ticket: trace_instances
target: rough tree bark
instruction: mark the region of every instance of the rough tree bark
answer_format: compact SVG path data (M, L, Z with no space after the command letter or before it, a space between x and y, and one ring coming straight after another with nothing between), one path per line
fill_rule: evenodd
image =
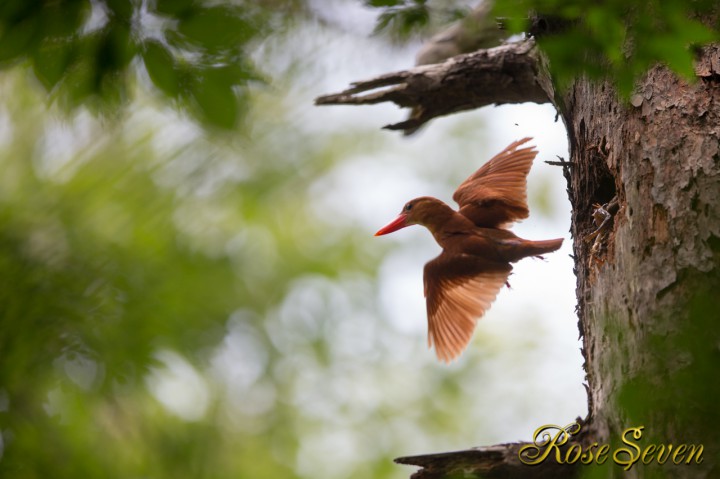
M645 426L645 445L652 443L703 443L706 447L703 464L670 469L667 464L660 469L671 477L720 477L717 425L720 390L716 376L720 358L720 128L720 49L711 46L703 50L697 69L699 80L690 85L662 66L653 67L640 82L630 104L619 101L612 86L579 79L565 96L561 110L567 126L571 152L570 197L573 208L572 230L575 241L578 304L590 391L590 420L597 436L605 441L617 440L621 431L628 426ZM591 241L581 241L592 229L593 204L609 202L617 197L617 208L612 227ZM644 477L644 468L631 469L632 477Z
M583 423L583 433L572 439L586 446L594 442L620 445L624 429L644 426L642 439L633 439L641 448L653 444L703 444L702 462L674 466L671 459L661 466L637 464L627 471L608 460L598 477L668 477L707 478L720 477L720 380L716 377L720 366L720 48L712 46L698 52L697 82L684 82L663 66L653 67L639 83L629 103L619 99L611 84L580 78L565 92L555 93L540 55L531 43L508 46L456 57L432 68L422 67L357 84L355 88L317 100L321 104L393 101L405 107L422 106L423 120L485 104L529 101L554 103L567 127L571 156L564 166L571 203L580 334L583 338L588 386L589 415ZM589 472L586 466L559 465L550 460L538 466L527 466L516 459L521 444L507 444L456 452L401 458L396 461L423 467L413 478L472 477L573 477ZM503 61L488 67L486 59L499 58L513 48L527 53L508 57L511 65L523 65L516 77ZM494 82L501 87L495 101L490 91L477 96L475 78L487 85ZM355 96L368 88L394 84L393 88L364 97ZM535 92L511 97L504 92L515 87L517 92ZM445 98L467 98L461 106ZM399 124L393 127L401 129L418 125Z
M366 81L354 82L351 88L339 93L322 96L316 99L316 105L351 104L372 104L391 101L403 107L414 107L418 110L415 116L404 122L384 126L385 129L407 131L418 127L435 117L492 104L509 104L529 101L539 103L547 102L549 83L545 81L541 83L538 76L539 57L533 40L527 40L469 54L456 56L443 63L419 66L409 70L385 75Z

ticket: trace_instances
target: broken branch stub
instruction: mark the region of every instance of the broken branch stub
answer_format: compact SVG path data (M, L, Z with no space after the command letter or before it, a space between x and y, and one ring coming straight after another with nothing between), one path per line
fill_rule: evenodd
M419 66L411 69L379 76L369 80L352 83L351 88L339 93L326 95L316 98L315 105L356 105L392 102L402 107L414 108L414 114L410 119L383 127L392 130L406 130L416 128L434 118L461 111L475 109L487 105L514 104L527 102L548 103L553 93L547 90L549 82L545 80L546 73L542 70L538 52L532 39L522 41L452 57L443 63Z
M412 474L411 479L448 479L452 478L485 479L553 479L560 478L571 479L580 476L579 464L561 464L557 462L557 455L549 454L547 460L537 465L529 465L521 462L519 458L519 451L530 443L510 443L452 452L396 458L395 462L399 464L419 466L422 468ZM558 451L565 453L568 448L568 444L558 447Z

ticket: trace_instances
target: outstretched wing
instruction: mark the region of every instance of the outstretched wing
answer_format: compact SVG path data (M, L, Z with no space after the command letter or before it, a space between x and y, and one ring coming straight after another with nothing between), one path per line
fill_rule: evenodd
M461 254L449 254L444 252L424 266L424 282L428 320L428 347L435 347L436 355L441 361L449 362L458 356L466 347L472 337L477 320L487 311L507 279L512 269L511 265L506 263L493 263L476 256Z
M505 226L512 222L527 218L529 214L527 203L527 177L533 161L538 152L533 146L518 149L519 146L531 140L531 138L525 138L511 144L485 164L459 186L452 198L460 205L460 213L467 217L480 227L496 228Z

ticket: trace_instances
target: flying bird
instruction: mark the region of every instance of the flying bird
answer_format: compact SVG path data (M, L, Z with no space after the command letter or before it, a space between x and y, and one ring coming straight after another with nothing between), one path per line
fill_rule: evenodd
M532 139L525 138L511 144L480 168L460 185L452 197L459 205L458 212L438 199L431 197L418 197L406 203L398 217L377 232L375 236L384 235L414 224L425 226L443 249L440 255L424 266L424 292L426 300L428 323L428 347L434 347L438 359L447 363L459 356L471 339L477 320L482 317L507 281L512 269L511 264L526 257L537 256L555 251L561 247L563 238L535 241L522 239L507 229L510 224L528 217L527 192L527 176L537 152L533 146L518 148Z

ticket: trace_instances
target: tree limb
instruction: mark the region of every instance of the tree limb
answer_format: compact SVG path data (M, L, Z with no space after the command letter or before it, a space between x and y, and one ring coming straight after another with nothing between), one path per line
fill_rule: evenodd
M315 105L374 104L389 101L403 107L414 108L415 113L409 120L382 127L391 130L406 130L416 128L436 117L493 104L497 105L528 102L545 103L552 101L553 93L534 40L528 39L523 41L506 44L493 48L453 57L443 63L419 66L411 69L382 75L372 79L352 83L350 88L339 93L326 95L316 98Z
M519 449L529 443L510 443L460 451L396 458L395 462L400 464L422 466L411 477L415 479L477 478L488 479L554 479L560 477L570 479L579 475L578 464L558 464L552 454L540 465L533 466L522 463L518 457Z

